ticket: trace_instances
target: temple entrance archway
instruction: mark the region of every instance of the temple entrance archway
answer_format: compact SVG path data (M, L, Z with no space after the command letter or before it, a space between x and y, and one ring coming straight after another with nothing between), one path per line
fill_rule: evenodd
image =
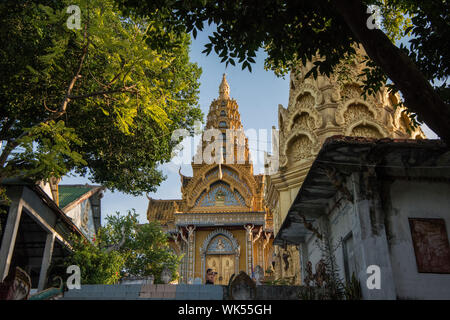
M218 274L216 278L215 284L222 285L228 285L230 277L234 274L235 270L235 259L234 255L217 255L211 254L206 256L206 269L210 268L217 272Z
M223 285L227 285L230 278L233 274L238 273L240 248L236 240L231 233L223 229L219 229L210 233L205 240L201 249L202 267L202 272L205 276L207 268L210 268L217 272L216 280L215 284ZM203 284L205 281L205 277L203 277Z

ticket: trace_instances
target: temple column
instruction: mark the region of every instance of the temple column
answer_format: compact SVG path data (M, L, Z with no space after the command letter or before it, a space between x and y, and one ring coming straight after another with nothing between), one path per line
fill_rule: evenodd
M260 247L261 249L260 242L258 241L260 238L262 233L263 227L261 226L258 233L257 233L255 237L252 237L252 248L253 256L252 254L253 264L254 262L255 266L251 266L256 267L256 265L260 263ZM255 253L255 248L257 248L257 256Z
M350 177L351 186L353 189L354 203L353 207L354 213L354 219L353 236L355 241L355 245L354 249L358 259L359 267L358 277L361 283L362 295L363 299L376 300L374 299L391 300L396 300L396 292L389 252L389 245L387 239L384 221L384 215L378 193L374 185L375 173L368 170L366 181L363 181L363 173L353 173ZM367 285L368 271L368 266L374 266L379 267L381 287L380 289L369 289ZM361 191L366 188L365 192Z
M300 271L301 281L300 285L302 285L305 283L306 271L308 260L308 248L306 242L302 242L299 249L300 250L299 254L300 262Z
M254 225L248 224L250 225L243 225L246 230L246 240L247 238L246 245L246 264L247 274L251 276L252 274L252 266L253 260L252 262L253 253L252 242Z
M193 282L195 278L195 273L194 275L195 269L195 226L189 226L186 228L188 232L188 282Z
M265 275L267 268L268 270L268 261L269 257L266 258L266 248L269 242L271 237L271 233L264 232L265 236L265 238L263 242L263 247L262 251L263 259L263 265L264 273Z
M183 280L182 278L183 283L188 283L189 279L188 271L189 253L189 242L187 238L185 236L182 227L179 231L180 236L183 242L182 243L182 251L184 254L184 256L182 260L182 274Z
M23 203L21 199L12 202L9 208L7 220L3 233L2 243L0 251L0 281L4 280L8 274L13 253L20 221L22 213Z
M38 286L38 291L40 291L44 290L45 282L47 275L48 268L51 262L53 251L55 239L55 234L53 233L48 233L46 239L44 253L41 266L39 279Z

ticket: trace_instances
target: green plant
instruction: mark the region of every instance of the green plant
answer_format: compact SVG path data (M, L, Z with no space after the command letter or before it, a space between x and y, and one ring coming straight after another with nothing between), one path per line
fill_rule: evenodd
M139 224L138 219L138 215L133 209L125 215L121 215L117 211L115 215L106 216L107 225L103 228L102 240L106 246L113 246L118 243L123 242L123 244L115 250L124 256L125 260L121 272L122 275L127 274L133 276L146 276L153 275L156 283L161 283L160 277L162 270L166 267L172 272L172 279L176 279L177 275L176 271L183 256L176 256L170 249L168 243L168 236L157 222L152 222L145 224Z
M289 285L289 282L285 279L281 279L283 278L279 279L278 279L265 282L266 285Z
M178 128L193 130L194 122L202 118L201 111L197 106L201 69L189 60L189 36L186 32L179 33L169 32L163 21L153 14L137 17L121 12L112 0L44 0L14 1L0 1L0 43L0 69L2 73L0 80L0 142L0 182L9 177L19 177L40 180L62 176L70 172L89 177L91 181L101 184L109 189L137 195L153 191L165 179L158 167L161 163L170 161L173 149L179 141L171 141L171 133ZM81 29L70 29L67 25L68 17L67 8L71 5L77 5L81 12Z
M70 265L76 265L80 267L81 277L81 284L112 284L117 283L121 276L120 274L125 262L125 256L117 251L108 252L104 250L102 241L95 237L92 242L91 242L82 237L72 237L71 241L73 249L72 253L64 262L66 267ZM100 237L101 231L100 229L99 234Z
M362 299L362 295L360 281L356 278L355 273L352 273L352 276L350 281L345 284L344 289L345 299L348 300L360 300Z
M156 283L161 283L161 272L166 267L171 271L173 280L177 277L177 268L182 258L172 253L168 245L167 236L158 223L152 223L140 225L137 220L138 215L133 209L125 215L118 213L106 217L107 224L98 230L97 236L89 241L82 237L73 237L72 241L73 251L69 257L64 261L65 266L78 265L81 271L81 281L85 284L114 284L125 275L137 276L137 277L153 275Z
M317 242L322 254L322 258L316 265L316 273L312 275L312 267L311 262L307 263L305 279L305 289L300 293L299 298L303 300L360 300L362 296L361 291L360 283L353 272L350 282L345 283L343 282L339 275L339 268L336 261L335 252L341 245L343 241L339 241L337 245L333 245L328 232L324 232L322 240Z
M344 286L342 280L339 275L339 267L336 260L335 255L336 250L341 246L342 242L340 241L335 245L333 245L329 230L325 230L322 234L323 238L321 241L317 240L317 243L322 255L322 258L318 265L319 269L316 265L316 285L320 287L324 287L325 289L327 299L338 300L343 298L344 292ZM321 278L323 278L321 284L317 280Z

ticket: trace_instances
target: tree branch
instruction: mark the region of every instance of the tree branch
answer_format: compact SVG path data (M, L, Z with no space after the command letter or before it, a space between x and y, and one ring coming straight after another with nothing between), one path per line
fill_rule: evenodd
M384 71L402 93L405 100L405 105L412 111L416 113L419 117L424 122L450 146L450 105L444 103L444 102L412 60L403 52L392 43L389 39L381 30L368 28L366 23L370 15L366 13L367 7L359 0L335 0L333 3L357 39L361 42L370 58Z
M11 153L18 145L17 141L23 134L19 137L19 138L13 141L8 140L6 143L6 145L2 152L0 156L0 169L4 169L4 166L8 157Z
M136 86L137 85L133 85L133 86L117 89L105 91L100 91L82 95L74 96L70 96L68 97L70 100L81 99L95 96L112 94L114 93L133 92L133 93L137 91L138 90L133 90Z

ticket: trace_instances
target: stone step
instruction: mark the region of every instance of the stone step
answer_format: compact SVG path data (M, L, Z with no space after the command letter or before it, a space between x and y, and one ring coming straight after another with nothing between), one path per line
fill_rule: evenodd
M223 292L224 288L222 286L202 285L164 285L158 284L154 285L142 284L119 284L117 285L82 285L80 289L73 289L65 292L63 300L115 300L119 299L124 300L139 300L143 299L154 300L223 300Z

